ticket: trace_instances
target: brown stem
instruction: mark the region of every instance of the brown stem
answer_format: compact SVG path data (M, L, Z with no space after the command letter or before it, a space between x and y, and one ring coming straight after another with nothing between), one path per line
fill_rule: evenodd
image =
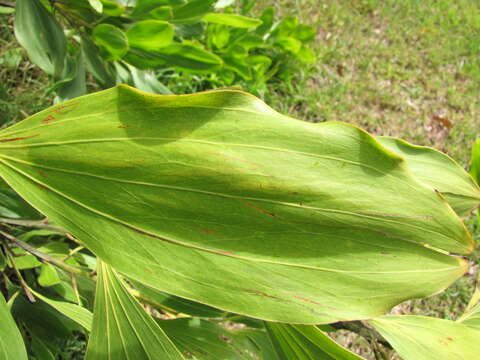
M46 224L45 221L41 220L18 220L14 219L0 218L0 223L29 227L31 227L48 230L56 231L63 235L67 232L62 228Z
M86 276L90 276L90 273L72 266L68 265L57 259L50 256L39 251L35 248L28 244L7 233L0 231L0 235L1 235L10 241L18 247L26 251L44 261L52 264L68 272Z
M2 1L0 1L0 6L12 8L15 8L15 4L13 3Z
M392 349L392 347L384 337L374 329L365 325L362 321L352 321L348 322L338 322L329 325L339 330L341 329L350 331L355 333L365 338L369 342L374 341L384 346L389 349Z

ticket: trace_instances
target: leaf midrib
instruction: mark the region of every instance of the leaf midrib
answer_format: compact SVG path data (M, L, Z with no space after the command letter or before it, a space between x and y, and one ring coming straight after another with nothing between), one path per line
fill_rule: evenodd
M148 235L163 241L190 248L211 253L218 255L236 258L247 261L262 263L267 263L275 265L281 265L320 271L338 273L361 274L392 274L415 273L430 273L454 270L454 269L458 270L461 264L457 267L451 267L438 269L393 271L389 272L381 271L364 271L342 270L304 265L281 262L276 262L265 259L259 259L233 254L227 254L222 251L216 251L212 249L204 248L176 240L171 239L146 231L124 221L90 207L72 198L32 177L3 160L0 159L0 162L29 179L33 182L41 185L58 195L87 210L124 226L133 230L138 230ZM423 245L413 242L419 246Z

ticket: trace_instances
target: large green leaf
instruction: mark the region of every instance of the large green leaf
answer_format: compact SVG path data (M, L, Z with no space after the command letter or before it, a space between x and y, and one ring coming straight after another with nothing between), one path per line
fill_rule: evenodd
M67 44L65 36L61 27L49 11L47 11L40 1L26 0L17 0L15 3L16 8L15 19L15 34L18 41L26 50L31 60L44 71L49 74L58 76L62 72L67 51Z
M270 320L313 324L380 316L396 304L412 297L422 297L439 292L464 273L466 261L443 252L469 253L475 245L461 221L440 195L414 177L403 158L385 149L371 136L358 128L342 123L310 124L282 116L251 95L236 91L216 91L185 96L154 96L123 85L112 89L72 100L46 110L0 132L0 175L25 198L120 272L155 289L232 312Z
M292 359L301 360L315 360L319 359L326 360L361 360L362 358L358 356L334 342L330 337L314 326L307 326L271 323L265 323L267 330L280 360L288 360Z
M160 327L153 319L131 295L122 283L117 273L108 265L99 260L97 286L92 331L89 339L86 360L90 360L110 358L118 360L129 359L141 360L160 359L183 359L183 357Z
M27 355L22 337L9 310L2 294L0 294L0 359L4 359L27 360Z
M480 188L466 171L452 159L446 155L436 150L426 147L412 145L402 140L388 137L377 137L378 141L387 148L405 158L409 167L418 179L428 185L442 193L456 212L462 215L466 214L476 207L480 204Z
M406 316L386 316L369 321L389 342L404 360L469 360L476 359L480 353L480 331L474 329L464 324L448 320L419 316L408 315Z

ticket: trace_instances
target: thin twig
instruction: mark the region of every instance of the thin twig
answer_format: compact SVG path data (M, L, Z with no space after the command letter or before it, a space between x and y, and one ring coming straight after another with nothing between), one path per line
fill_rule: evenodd
M91 276L90 272L85 271L72 266L68 265L57 259L50 256L39 251L35 248L30 245L11 235L0 230L0 234L13 243L18 247L19 247L33 255L44 261L52 264L68 272L86 276Z
M20 220L4 218L0 218L0 223L2 223L27 227L31 227L59 232L60 234L65 235L66 231L62 228L46 224L43 220Z
M2 1L0 1L0 6L4 7L15 8L15 4L13 3Z
M339 330L341 329L351 331L365 338L369 342L375 341L389 349L392 349L392 347L386 339L379 333L374 329L366 326L360 321L352 321L348 322L338 322L329 325Z
M6 252L6 254L13 268L23 290L29 301L33 303L37 301L31 292L28 285L24 279L20 271L16 266L15 264L13 255L10 249L9 249L7 245L5 248Z

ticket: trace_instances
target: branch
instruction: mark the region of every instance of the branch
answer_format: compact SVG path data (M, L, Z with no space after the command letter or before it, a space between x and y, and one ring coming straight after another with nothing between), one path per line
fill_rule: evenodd
M35 248L28 244L15 237L8 234L0 230L0 235L1 235L13 243L18 247L26 251L44 261L52 264L68 272L73 273L80 275L87 276L91 276L90 272L85 271L72 266L68 265L61 261L39 251Z
M329 325L338 330L342 329L354 332L363 337L370 342L374 341L379 343L389 349L392 349L392 347L384 337L374 329L365 325L362 321L351 321L349 322L340 322L334 323Z
M0 1L0 6L4 7L15 8L15 4L13 3L2 1Z
M5 223L5 224L22 226L27 227L32 227L36 228L41 229L56 231L63 235L65 235L66 231L62 228L46 224L45 221L41 220L19 220L4 218L0 218L0 223Z

